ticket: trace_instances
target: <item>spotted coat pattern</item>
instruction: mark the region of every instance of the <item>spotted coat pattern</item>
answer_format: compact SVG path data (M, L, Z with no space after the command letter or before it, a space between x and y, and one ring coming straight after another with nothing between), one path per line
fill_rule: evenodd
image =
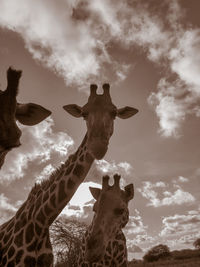
M79 186L83 181L86 175L89 170L94 159L87 151L86 144L86 137L75 154L71 155L67 161L55 172L51 175L50 179L39 184L35 185L24 203L13 218L1 226L0 227L0 266L9 267L30 267L41 266L48 267L53 266L53 259L52 248L49 236L49 227L65 206L70 200Z
M87 231L83 239L82 244L81 253L78 262L78 267L106 267L104 266L111 267L127 267L127 254L126 239L124 235L123 231L118 231L114 239L109 241L109 242L102 260L99 262L95 263L91 263L85 262L84 258L84 254L86 243L86 241L88 237L88 233Z

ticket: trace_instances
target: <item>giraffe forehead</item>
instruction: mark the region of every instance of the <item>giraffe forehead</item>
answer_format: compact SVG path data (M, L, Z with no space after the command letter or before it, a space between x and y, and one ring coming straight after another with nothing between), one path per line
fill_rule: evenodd
M125 204L125 202L123 196L123 191L121 190L113 190L112 188L107 191L102 193L99 200L99 206L104 207L110 209L108 208L113 208L120 205L120 206L124 206Z
M116 108L114 104L112 103L110 99L107 98L103 95L95 95L97 96L88 99L88 103L82 108L88 109L97 108L101 108L101 107L109 109L107 108L111 108L110 109Z

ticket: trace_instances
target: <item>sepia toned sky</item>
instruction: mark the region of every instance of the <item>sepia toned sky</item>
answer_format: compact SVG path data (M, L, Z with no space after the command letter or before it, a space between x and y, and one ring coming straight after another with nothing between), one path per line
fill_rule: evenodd
M139 109L139 113L127 120L116 119L114 133L110 141L108 152L102 161L95 162L84 183L80 187L69 205L64 209L62 213L90 223L93 215L91 208L93 201L88 189L89 185L98 186L104 173L110 174L119 173L123 178L123 185L134 182L135 196L129 206L130 212L130 220L125 230L129 254L129 258L142 256L149 248L160 243L168 245L171 250L192 247L193 242L200 234L200 94L200 19L199 15L200 3L196 0L172 0L168 1L152 0L133 1L95 0L76 1L30 0L1 0L0 8L0 89L4 90L6 86L6 71L9 66L23 70L17 102L24 103L31 102L39 104L52 111L51 117L34 127L19 126L23 133L21 139L22 146L9 153L0 174L0 224L9 219L26 199L34 183L46 179L57 166L76 150L85 134L86 128L84 120L71 117L62 109L63 105L75 103L81 105L86 104L90 83L98 83L100 93L103 82L110 82L113 103L120 108L128 105Z

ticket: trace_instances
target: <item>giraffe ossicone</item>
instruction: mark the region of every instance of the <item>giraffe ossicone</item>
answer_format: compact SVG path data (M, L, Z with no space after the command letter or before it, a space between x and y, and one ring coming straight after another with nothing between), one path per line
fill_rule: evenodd
M0 169L4 162L6 154L13 148L20 146L20 141L21 131L16 124L16 120L25 125L33 125L37 124L43 120L51 114L51 112L39 105L31 103L23 104L17 103L16 98L18 91L18 87L20 78L22 74L22 71L18 71L10 67L7 71L7 86L6 90L2 91L0 89Z
M69 156L65 163L60 166L47 180L35 185L29 194L28 198L23 204L14 217L0 227L0 266L10 267L11 266L19 267L41 266L48 267L53 266L53 257L52 248L49 237L49 227L69 202L79 186L83 182L95 159L99 159L103 157L107 151L109 140L113 132L113 127L114 119L118 116L121 118L128 118L137 113L137 110L130 107L119 109L112 103L109 91L109 84L103 86L104 90L104 94L100 95L96 94L96 90L97 86L91 84L91 89L89 98L87 104L82 107L74 104L63 106L67 112L76 117L83 117L86 122L87 130L85 137L75 153Z
M91 224L88 228L82 242L82 250L79 258L78 265L80 267L95 267L106 266L127 267L127 254L126 239L122 231L129 219L128 203L134 196L134 187L132 183L128 185L122 190L119 185L120 177L117 173L114 176L114 183L111 187L109 184L109 176L104 176L102 180L102 189L90 187L90 191L96 201L93 206L94 216Z

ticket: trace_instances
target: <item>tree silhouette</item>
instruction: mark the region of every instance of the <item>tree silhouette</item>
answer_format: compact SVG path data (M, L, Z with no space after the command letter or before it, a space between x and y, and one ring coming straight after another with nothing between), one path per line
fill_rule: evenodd
M193 245L196 249L200 249L200 238L199 238L195 240L193 244Z
M53 248L54 256L56 264L54 265L57 267L65 266L66 267L76 267L77 265L78 256L80 251L82 238L87 228L87 226L83 223L79 222L75 220L66 219L66 218L61 217L55 221L52 225L50 229L51 237L51 241Z
M170 251L168 247L168 246L160 244L156 246L155 246L148 251L144 256L143 258L144 260L149 262L156 261L159 259L164 258L170 256Z

